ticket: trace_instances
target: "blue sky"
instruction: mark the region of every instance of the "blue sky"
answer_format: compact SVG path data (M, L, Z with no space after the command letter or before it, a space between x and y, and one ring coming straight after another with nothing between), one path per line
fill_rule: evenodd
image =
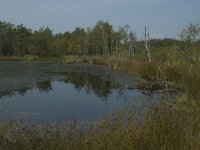
M36 29L43 26L48 26L53 29L55 33L67 31L71 31L78 26L86 28L95 25L96 22L100 20L106 20L113 24L116 29L119 25L123 25L127 24L131 26L131 28L135 30L139 38L141 38L146 25L149 32L152 37L176 37L178 33L182 31L189 23L200 23L200 0L0 0L0 21L8 21L15 24L23 24L31 28Z

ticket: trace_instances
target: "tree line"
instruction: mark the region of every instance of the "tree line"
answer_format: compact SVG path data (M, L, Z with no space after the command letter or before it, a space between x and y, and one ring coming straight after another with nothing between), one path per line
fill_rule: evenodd
M6 22L0 22L0 55L7 56L17 55L21 56L26 55L51 56L57 56L69 54L92 55L111 55L119 53L122 53L122 49L127 49L127 51L123 51L123 54L132 52L136 42L136 36L135 32L131 31L129 26L123 26L119 28L119 31L114 31L113 26L108 23L109 22L100 21L93 27L86 30L82 28L78 27L72 32L68 32L56 34L53 34L52 30L48 27L43 27L38 30L33 31L32 29L28 28L22 24L16 26L10 23Z
M135 52L142 47L144 47L144 41L137 41L136 33L130 29L129 25L119 26L118 30L114 30L113 26L109 22L105 21L101 21L97 22L95 26L85 29L78 27L72 32L68 32L53 34L53 31L48 27L43 27L38 30L33 30L23 25L14 25L8 22L0 21L0 56L11 56L15 55L19 56L30 55L35 55L44 57L47 56L60 56L69 54L84 55L99 55L108 56L112 55L122 58L131 59L135 59ZM187 29L182 32L179 37L185 42L190 43L195 42L195 37L199 34L200 30L194 25L190 25ZM168 46L180 43L180 40L172 39L151 39L150 44L156 47Z

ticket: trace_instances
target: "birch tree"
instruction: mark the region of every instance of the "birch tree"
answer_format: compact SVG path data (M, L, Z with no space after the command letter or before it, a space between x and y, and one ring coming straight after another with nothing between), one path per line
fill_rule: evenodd
M187 28L183 30L180 34L178 34L179 37L182 42L183 46L182 48L185 49L187 49L189 54L189 58L193 58L190 60L195 61L196 61L197 56L198 57L196 53L197 53L195 48L193 46L198 43L197 42L200 38L200 25L198 24L189 24ZM200 61L200 56L199 59Z
M144 40L145 42L145 48L147 52L148 60L151 64L152 59L151 61L151 54L149 40L149 32L148 34L145 26Z
M129 43L128 41L129 45L129 55L130 59L135 59L135 53L134 49L136 44L136 36L135 32L133 32L131 31L129 35Z

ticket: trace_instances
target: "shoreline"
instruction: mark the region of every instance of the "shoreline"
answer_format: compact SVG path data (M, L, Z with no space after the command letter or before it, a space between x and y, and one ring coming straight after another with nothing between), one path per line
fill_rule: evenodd
M168 102L153 106L148 112L147 116L141 121L136 117L134 109L127 109L118 111L103 118L98 122L100 124L92 125L87 129L81 129L80 123L76 120L72 120L70 124L62 125L58 124L50 126L33 126L19 120L0 124L0 148L5 149L57 149L59 145L60 149L105 149L118 149L119 147L122 149L161 149L164 147L167 149L198 149L199 143L198 139L200 135L199 130L199 119L198 105L193 101L197 102L198 98L191 102L190 96L196 96L190 91L186 91L190 88L198 89L199 83L198 85L199 74L191 74L194 72L188 73L188 66L184 64L170 65L163 63L162 65L155 62L151 63L140 61L126 61L111 57L82 57L81 60L79 56L64 56L61 63L74 63L83 61L88 63L107 66L116 70L119 70L134 76L144 81L144 83L153 82L157 81L158 76L156 75L159 73L159 79L169 87L169 85L182 85L185 91L175 104ZM190 87L191 80L196 82L191 84L196 86ZM34 62L32 59L27 62ZM186 81L180 79L188 79ZM50 63L54 61L47 61ZM158 65L161 69L159 70Z

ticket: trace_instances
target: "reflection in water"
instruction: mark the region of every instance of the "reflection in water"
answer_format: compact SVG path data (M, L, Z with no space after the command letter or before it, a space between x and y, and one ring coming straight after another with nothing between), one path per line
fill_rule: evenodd
M29 90L33 90L35 87L25 87L27 88L23 88L15 90L9 90L1 91L0 94L0 98L2 98L6 96L11 97L17 95L24 96ZM49 81L45 81L36 83L36 87L41 93L49 93L52 89L53 91L50 79Z
M41 93L48 93L52 90L54 90L52 88L51 81L46 81L42 82L39 82L37 83L37 87Z
M91 65L87 64L65 65L52 64L22 63L5 63L2 68L0 63L0 70L4 70L0 79L0 120L5 118L5 116L9 115L8 119L22 116L26 119L35 122L42 122L43 119L50 122L65 121L70 121L75 116L77 120L86 121L94 121L99 119L108 112L128 106L132 105L139 106L146 109L150 106L152 102L161 102L163 95L158 94L144 95L138 85L140 82L128 75L118 71L110 70L102 66ZM20 68L23 64L24 68ZM6 68L12 68L10 70Z
M9 118L23 118L36 123L43 122L43 120L51 122L64 121L68 121L75 118L84 122L97 120L107 113L113 110L133 104L138 106L142 106L144 110L149 107L151 102L157 99L161 100L161 96L155 97L147 97L136 89L128 89L124 86L114 80L104 77L86 72L69 72L65 73L62 73L63 79L58 81L53 81L48 80L41 82L35 83L35 86L27 88L24 88L13 91L2 92L0 93L1 97L8 95L0 101L0 115L0 119L4 119L5 113L9 112Z
M88 72L66 72L64 73L57 73L57 75L61 75L65 77L59 82L63 82L68 85L68 84L72 84L77 91L85 90L86 94L91 95L89 94L93 93L99 98L103 101L107 101L110 94L111 96L113 92L114 92L118 94L118 100L122 96L125 90L127 89L131 91L138 90L144 95L150 96L154 93L148 92L145 93L145 89L141 86L137 86L137 88L128 86L127 88L123 86L114 80L103 77L99 75L95 75ZM4 97L5 96L12 97L16 95L24 96L27 92L32 90L36 88L42 93L48 93L53 90L52 85L52 81L48 80L40 82L37 82L35 86L23 88L15 90L11 90L3 91L0 92L0 99ZM124 99L126 99L125 96Z
M91 74L87 72L67 72L69 73L65 73L66 78L64 81L66 84L70 83L74 85L76 90L80 91L81 89L85 89L88 95L89 94L92 92L96 94L96 96L97 96L103 100L103 101L107 101L108 96L112 93L112 90L116 90L121 88L120 87L119 83L115 82L116 81L111 81L107 79L101 78L100 76Z
M17 90L17 94L21 96L24 96L27 92L28 90L32 90L32 88L25 88Z
M83 89L85 90L88 95L92 93L93 93L103 101L107 101L109 94L111 94L113 90L117 91L118 95L119 93L119 98L121 94L122 96L123 90L123 89L121 85L117 82L113 80L109 80L98 75L94 75L87 72L68 72L64 73L60 73L66 77L61 81L67 84L73 84L75 89L79 91ZM15 95L25 96L23 95L26 94L28 90L33 90L31 89L36 88L42 93L48 93L53 90L51 81L49 80L47 81L37 82L35 87L29 87L21 89L16 90L12 91L14 90L0 92L0 98L7 96L11 97Z
M0 94L0 99L6 96L11 97L15 96L16 95L24 96L28 91L34 89L30 87L25 87L27 88L23 88L15 90L9 90L1 91Z

